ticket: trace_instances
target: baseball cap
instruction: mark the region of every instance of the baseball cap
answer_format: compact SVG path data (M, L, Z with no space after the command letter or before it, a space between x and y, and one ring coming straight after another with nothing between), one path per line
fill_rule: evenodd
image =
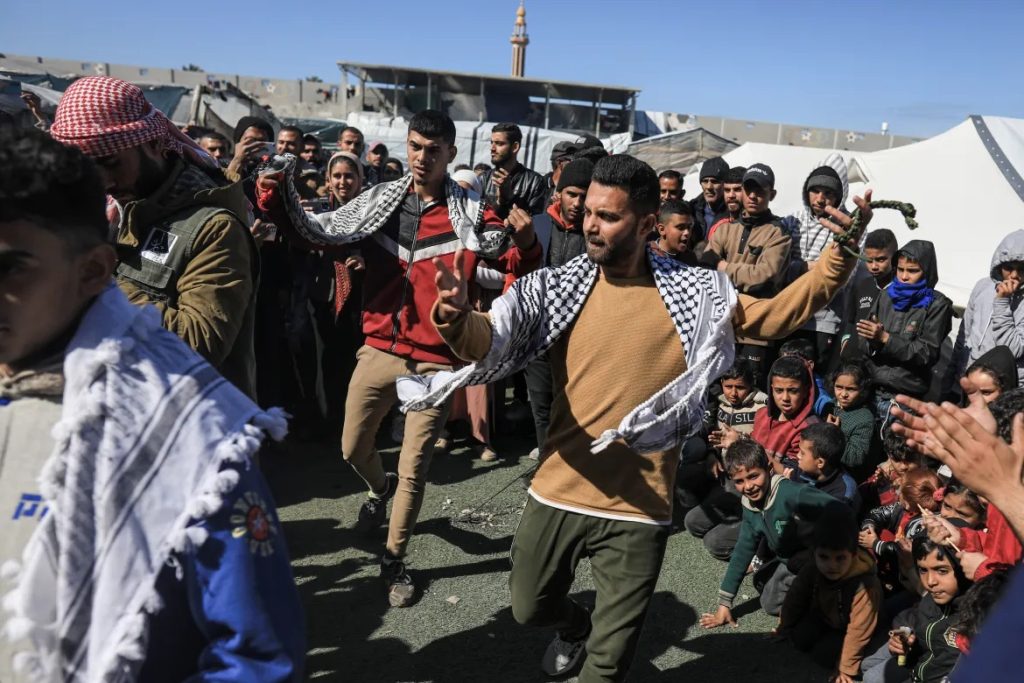
M753 182L765 189L774 189L775 177L771 168L767 164L757 163L749 167L743 175L743 184L749 182Z
M387 148L384 142L380 140L371 141L367 148L367 151L375 151L377 147L384 147L384 153L387 153Z

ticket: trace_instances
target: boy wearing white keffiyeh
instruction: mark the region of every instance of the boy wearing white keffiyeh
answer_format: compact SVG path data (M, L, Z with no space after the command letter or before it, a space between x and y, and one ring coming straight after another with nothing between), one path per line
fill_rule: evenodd
M586 202L587 253L558 269L546 269L521 278L485 315L468 310L462 277L439 262L438 301L431 316L443 338L461 358L475 363L457 372L400 381L399 392L411 411L435 404L459 386L492 380L513 372L546 350L560 389L553 402L549 434L513 546L511 584L513 614L520 623L554 626L559 632L542 660L542 668L551 676L568 672L588 650L580 681L621 680L628 670L659 572L669 528L679 443L700 426L707 385L733 363L733 331L765 338L780 338L799 326L838 291L857 261L830 247L816 268L770 301L737 294L723 273L689 267L647 251L644 239L654 226L659 187L654 170L630 156L616 155L598 162ZM589 556L597 592L593 616L567 597L577 562ZM838 225L849 226L849 217L832 214Z
M12 515L0 543L0 624L0 681L64 681L74 683L147 680L299 681L305 654L304 621L272 499L253 458L267 433L281 439L287 426L280 412L264 412L162 325L156 309L132 305L111 278L117 255L107 241L103 188L95 167L76 150L66 148L46 135L0 130L0 514Z

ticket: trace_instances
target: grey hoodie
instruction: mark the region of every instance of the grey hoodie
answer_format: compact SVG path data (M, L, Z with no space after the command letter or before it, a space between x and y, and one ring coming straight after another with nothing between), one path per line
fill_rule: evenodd
M958 375L962 375L966 368L986 352L999 345L1007 346L1017 359L1018 380L1024 382L1024 308L1021 304L1024 294L1020 289L1009 298L996 298L995 285L1002 280L999 268L1001 264L1013 261L1024 261L1024 230L1017 230L1004 237L993 254L989 276L980 280L975 286L970 296L959 331L954 351L953 359Z

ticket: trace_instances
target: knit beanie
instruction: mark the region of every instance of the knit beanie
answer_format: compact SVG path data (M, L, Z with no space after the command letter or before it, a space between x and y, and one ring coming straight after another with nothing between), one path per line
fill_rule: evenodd
M723 178L723 183L737 184L741 184L745 173L746 173L746 167L739 166L730 168Z
M813 187L820 187L834 191L837 197L841 198L843 194L842 182L837 172L831 166L821 166L812 171L804 187L805 194Z
M702 180L708 177L713 177L717 180L722 181L730 169L726 161L721 157L715 157L704 162L701 167L699 179Z
M594 165L588 158L577 158L572 161L563 168L556 189L557 191L561 191L567 187L577 187L585 189L589 187L594 170Z

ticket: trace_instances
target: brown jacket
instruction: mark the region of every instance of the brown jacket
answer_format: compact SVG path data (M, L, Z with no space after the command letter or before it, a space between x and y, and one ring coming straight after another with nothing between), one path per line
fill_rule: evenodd
M118 284L133 304L153 304L161 313L164 327L178 335L249 397L255 397L255 362L253 344L254 300L259 271L258 254L254 240L243 222L248 214L248 205L239 183L221 186L196 167L179 160L164 184L147 198L125 204L117 230L116 245L120 261L133 265L140 263L142 248L152 228L167 221L180 219L198 207L216 207L226 210L214 215L199 230L193 243L192 256L167 297L155 294L128 277L118 275Z
M702 258L707 265L715 268L722 259L727 262L726 273L739 292L762 298L772 296L777 292L788 267L792 238L770 214L767 221L748 230L741 221L732 221L721 224L714 232L704 251ZM749 232L741 253L740 246L745 232Z
M791 629L807 615L813 613L829 627L845 632L843 644L837 669L850 676L859 676L861 663L878 622L878 615L882 600L882 588L875 572L875 563L866 550L858 548L850 568L842 578L832 582L821 575L813 561L804 566L791 585L780 613L780 628Z

